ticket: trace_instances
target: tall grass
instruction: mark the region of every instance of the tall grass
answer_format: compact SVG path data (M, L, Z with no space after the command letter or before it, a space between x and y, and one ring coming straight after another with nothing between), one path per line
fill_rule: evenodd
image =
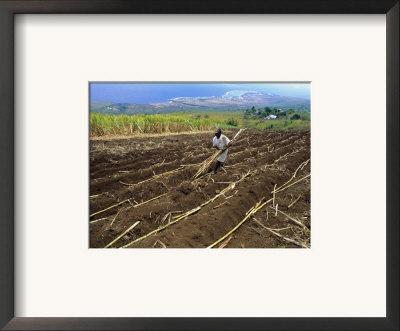
M111 115L96 113L90 113L90 136L117 135L128 135L140 133L164 133L173 132L194 131L211 130L218 126L221 122L205 118L199 118L197 119L183 116L163 115Z
M266 130L272 129L273 130L309 130L311 121L302 119L296 120L281 119L277 120L270 120L266 121L262 120L246 120L246 127L255 129Z
M131 135L139 133L169 133L189 131L199 131L212 130L217 127L224 128L238 128L284 130L306 130L310 129L310 114L304 113L300 113L300 119L296 120L292 120L287 117L282 119L270 120L266 120L253 118L245 119L242 112L236 111L187 111L183 112L179 112L179 115L168 114L156 115L113 115L94 113L90 114L90 136L119 135Z

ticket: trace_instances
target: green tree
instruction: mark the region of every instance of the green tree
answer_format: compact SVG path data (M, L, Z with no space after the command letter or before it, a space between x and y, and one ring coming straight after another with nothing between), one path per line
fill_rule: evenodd
M239 122L235 119L233 117L231 118L225 122L229 125L236 126L238 126Z
M264 107L264 110L267 114L268 116L270 114L272 110L270 110L272 109L268 107Z

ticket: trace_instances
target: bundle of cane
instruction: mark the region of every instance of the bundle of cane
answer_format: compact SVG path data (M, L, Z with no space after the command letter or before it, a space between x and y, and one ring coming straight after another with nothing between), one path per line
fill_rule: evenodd
M197 172L194 176L195 179L202 175L209 167L218 155L219 155L225 151L222 150L220 150L216 152L211 156L201 163L201 164L198 171ZM235 142L235 141L241 132L245 130L246 129L240 129L231 141L231 143Z

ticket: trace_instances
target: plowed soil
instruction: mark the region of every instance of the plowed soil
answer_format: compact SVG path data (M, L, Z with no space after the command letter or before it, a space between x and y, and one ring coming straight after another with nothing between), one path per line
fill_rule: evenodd
M284 184L284 190L275 194L275 204L272 200L214 247L229 248L295 248L310 247L311 216L310 211L310 131L299 131L245 130L240 134L239 139L230 149L224 168L215 175L212 171L196 181L193 177L201 163L215 152L212 146L213 132L208 133L143 137L90 141L90 212L89 223L91 248L102 248L117 238L135 223L141 222L108 247L115 248L122 247L160 227L167 225L164 229L130 245L131 248L207 248L234 228L245 218L247 212L262 199L268 200L273 197L274 185L278 188ZM228 191L203 207L195 213L181 219L176 223L168 225L182 214L195 208L214 197L233 182L238 181L246 172L256 170ZM237 131L233 130L224 132L231 140ZM163 194L165 195L139 206L134 206ZM157 177L153 177L173 170L177 171ZM107 208L119 203L116 207ZM265 228L273 229L274 233ZM286 238L279 237L276 233Z

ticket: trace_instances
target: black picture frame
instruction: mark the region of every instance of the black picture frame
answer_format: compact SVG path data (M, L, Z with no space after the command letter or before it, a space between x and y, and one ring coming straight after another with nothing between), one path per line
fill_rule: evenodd
M193 1L183 0L56 0L6 1L0 0L0 170L0 326L7 330L160 330L329 330L399 330L399 146L399 0L204 0ZM14 316L14 198L14 172L14 124L14 14L90 14L95 13L176 14L362 14L386 14L386 25L387 41L386 45L387 91L386 157L387 167L386 195L387 199L386 212L386 234L387 314L386 318L214 318L47 318L23 318Z

